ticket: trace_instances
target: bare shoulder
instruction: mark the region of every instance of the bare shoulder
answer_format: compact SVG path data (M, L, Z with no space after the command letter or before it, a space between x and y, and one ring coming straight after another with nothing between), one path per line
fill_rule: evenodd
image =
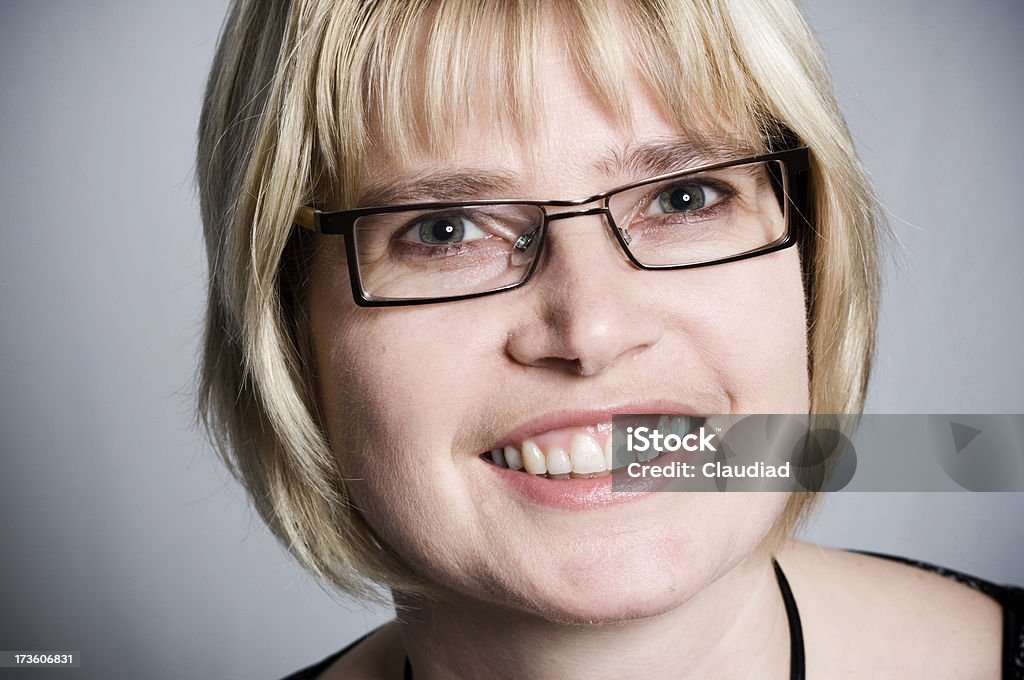
M320 676L322 680L377 680L389 678L401 678L403 656L400 652L401 644L397 623L392 622L382 627L337 660Z
M817 546L800 542L791 542L776 556L787 576L798 605L804 629L808 677L906 677L994 679L1001 677L1002 609L999 603L985 594L945 576L891 560Z

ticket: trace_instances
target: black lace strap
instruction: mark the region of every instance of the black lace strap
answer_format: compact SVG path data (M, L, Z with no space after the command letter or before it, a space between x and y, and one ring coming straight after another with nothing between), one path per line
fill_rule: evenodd
M805 656L801 621L797 605L786 577L778 562L773 557L772 562L785 607L789 629L790 645L790 680L805 680Z

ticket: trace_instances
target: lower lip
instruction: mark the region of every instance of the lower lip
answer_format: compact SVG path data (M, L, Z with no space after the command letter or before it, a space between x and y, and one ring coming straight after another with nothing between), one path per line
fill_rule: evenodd
M634 478L629 476L625 468L621 468L601 477L555 480L545 477L500 467L480 460L497 475L501 481L535 504L559 509L578 510L611 506L639 500L664 489L676 480L669 478ZM656 459L659 465L669 465L674 462L686 462L694 455L681 450L677 452L663 454Z

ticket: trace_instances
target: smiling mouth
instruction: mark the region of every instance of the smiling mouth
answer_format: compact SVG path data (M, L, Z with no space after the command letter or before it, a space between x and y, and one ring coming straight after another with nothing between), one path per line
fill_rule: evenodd
M479 454L483 460L498 467L555 480L605 477L635 462L645 463L663 455L655 451L629 453L623 447L613 455L613 430L610 422L543 433ZM682 415L645 416L648 426L655 428L664 435L675 434L682 436L692 432L705 422L704 418Z

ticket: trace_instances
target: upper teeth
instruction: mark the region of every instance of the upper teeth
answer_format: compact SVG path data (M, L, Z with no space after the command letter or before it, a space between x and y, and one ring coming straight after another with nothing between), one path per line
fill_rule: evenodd
M590 432L579 432L573 437L569 451L556 445L543 449L533 439L527 438L519 446L509 445L489 452L490 459L499 466L524 471L530 474L566 477L571 474L593 476L604 474L613 469L612 444L613 437L608 432L603 447ZM657 428L660 432L684 434L691 430L691 417L666 415L659 418ZM637 461L643 462L657 456L657 451L645 455L637 454Z
M596 474L608 471L612 466L612 437L608 436L603 447L594 436L588 433L579 433L574 436L569 452L560 446L550 446L546 452L532 439L525 439L519 448L511 445L490 451L491 460L500 466L516 470L524 470L531 474L540 475Z

